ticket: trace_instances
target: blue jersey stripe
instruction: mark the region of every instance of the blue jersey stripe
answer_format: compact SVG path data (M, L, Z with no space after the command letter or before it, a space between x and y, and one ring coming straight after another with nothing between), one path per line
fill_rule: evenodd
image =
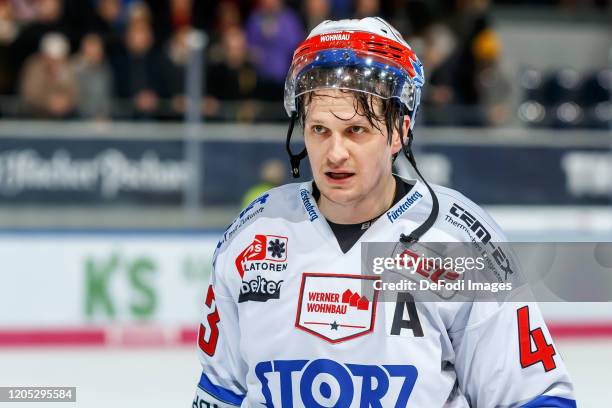
M576 408L576 401L571 399L561 398L563 397L550 396L542 395L521 406L521 408Z
M198 384L200 388L214 397L223 402L236 406L240 406L245 396L237 394L230 390L213 384L206 375L202 373L199 384Z

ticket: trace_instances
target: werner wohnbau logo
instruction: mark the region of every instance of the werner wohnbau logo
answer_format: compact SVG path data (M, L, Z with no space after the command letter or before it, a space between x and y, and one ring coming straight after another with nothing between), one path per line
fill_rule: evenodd
M380 278L370 276L315 273L302 273L302 279L295 325L298 329L332 343L336 343L350 340L371 333L374 327L375 313L378 295L378 291L368 294L362 293L362 286L365 280L376 280Z

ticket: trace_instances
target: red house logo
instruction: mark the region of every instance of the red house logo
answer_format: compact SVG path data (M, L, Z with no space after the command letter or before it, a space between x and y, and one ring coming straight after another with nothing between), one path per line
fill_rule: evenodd
M371 289L369 297L361 293L365 283L379 279L377 276L348 275L313 273L303 273L297 310L295 326L299 329L323 339L331 343L336 343L349 340L372 332L374 327L378 295L378 291Z

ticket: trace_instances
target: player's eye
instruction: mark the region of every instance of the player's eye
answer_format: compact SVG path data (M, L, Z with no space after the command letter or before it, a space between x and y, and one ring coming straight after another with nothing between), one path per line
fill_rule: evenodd
M366 129L364 128L366 127L355 125L349 127L349 133L356 134L360 134L365 133Z
M326 130L326 129L324 126L320 125L313 125L311 129L314 134L324 134Z

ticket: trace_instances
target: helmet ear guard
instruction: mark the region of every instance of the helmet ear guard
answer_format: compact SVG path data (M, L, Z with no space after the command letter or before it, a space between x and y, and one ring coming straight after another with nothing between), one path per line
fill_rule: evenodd
M301 160L307 156L307 151L305 146L302 151L296 155L292 151L290 146L292 133L294 128L295 122L297 119L297 111L292 112L286 138L286 145L285 143L287 153L289 154L291 167L291 173L294 178L300 178L300 164Z

